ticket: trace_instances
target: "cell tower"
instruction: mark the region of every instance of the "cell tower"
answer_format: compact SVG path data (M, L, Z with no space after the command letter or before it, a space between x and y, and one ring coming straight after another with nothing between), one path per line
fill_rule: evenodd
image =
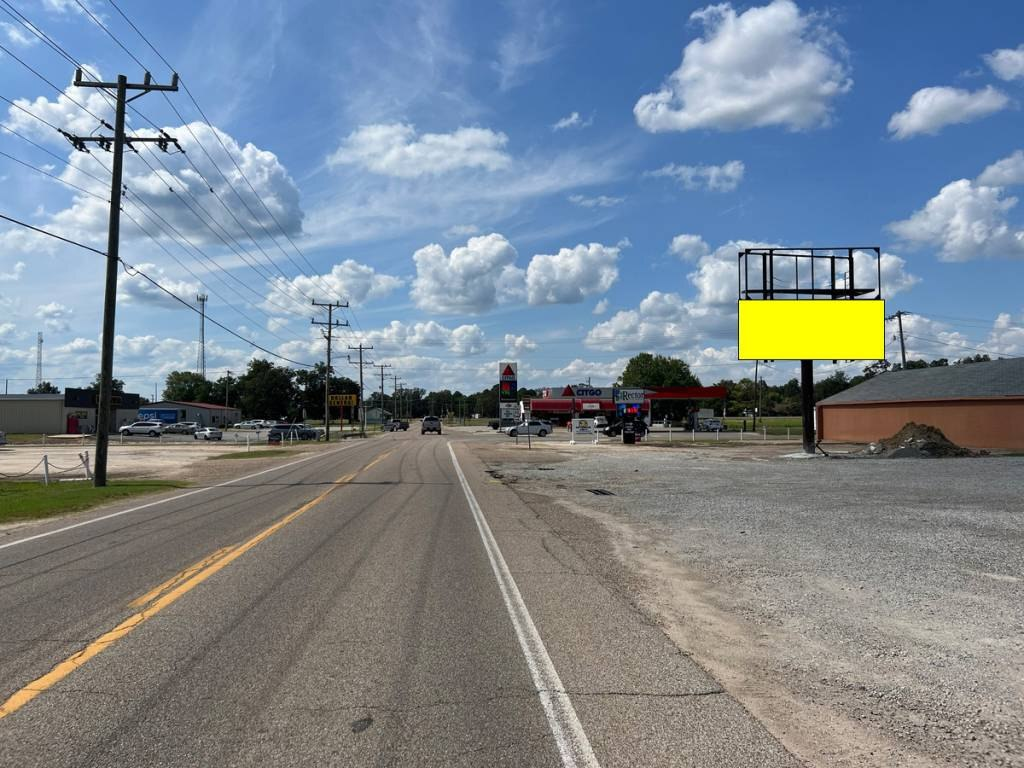
M42 358L43 338L43 334L41 331L37 333L37 350L36 373L36 386L37 388L41 386L43 378L42 373Z
M200 294L196 296L200 307L200 332L198 348L197 365L197 373L206 379L205 344L205 306L209 296L205 294Z

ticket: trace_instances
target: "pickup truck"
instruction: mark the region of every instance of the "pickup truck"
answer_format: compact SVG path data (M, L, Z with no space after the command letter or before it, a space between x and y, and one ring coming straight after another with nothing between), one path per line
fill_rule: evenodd
M408 421L398 419L394 419L385 423L384 428L387 431L391 432L402 431L406 431L409 429L409 425Z

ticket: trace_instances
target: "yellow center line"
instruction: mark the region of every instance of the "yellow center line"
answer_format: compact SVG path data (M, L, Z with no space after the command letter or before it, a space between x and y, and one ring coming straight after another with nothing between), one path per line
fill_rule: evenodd
M339 478L323 493L282 518L240 545L221 548L134 600L128 605L133 608L145 605L143 609L133 614L116 626L93 641L83 649L56 665L51 671L31 682L10 696L0 707L0 719L12 714L119 640L248 551L320 503L338 488L349 483L360 473L369 469L390 455L393 451L382 454L356 472L347 474Z

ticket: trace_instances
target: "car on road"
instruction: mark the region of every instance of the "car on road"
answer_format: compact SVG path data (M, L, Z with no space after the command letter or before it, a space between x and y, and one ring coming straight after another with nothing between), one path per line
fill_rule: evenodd
M248 420L239 422L234 425L234 429L255 430L261 429L264 425L263 420L255 419L253 420Z
M316 430L299 423L276 423L270 429L268 433L268 440L274 441L279 440L315 440L319 436Z
M409 429L409 422L398 419L392 419L384 425L384 429L389 432L406 431Z
M123 436L130 435L147 435L153 437L158 437L164 432L164 423L156 421L139 421L128 425L123 426L119 429L119 433Z
M193 437L197 440L201 439L206 440L222 440L223 434L221 430L215 427L204 427L197 430L193 433Z
M195 432L201 428L201 425L197 422L179 422L165 427L164 432L166 434L195 434Z
M505 428L505 433L510 437L515 437L519 435L534 435L540 437L544 437L551 433L553 428L551 422L546 420L530 420L511 426Z
M435 416L425 416L421 422L421 434L425 434L428 432L435 432L439 435L442 434L442 425L440 419Z

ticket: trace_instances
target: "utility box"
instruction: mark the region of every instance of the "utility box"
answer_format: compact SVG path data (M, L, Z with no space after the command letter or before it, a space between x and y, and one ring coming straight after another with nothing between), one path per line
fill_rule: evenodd
M630 418L623 421L622 430L622 440L623 444L636 444L636 425L634 420Z

